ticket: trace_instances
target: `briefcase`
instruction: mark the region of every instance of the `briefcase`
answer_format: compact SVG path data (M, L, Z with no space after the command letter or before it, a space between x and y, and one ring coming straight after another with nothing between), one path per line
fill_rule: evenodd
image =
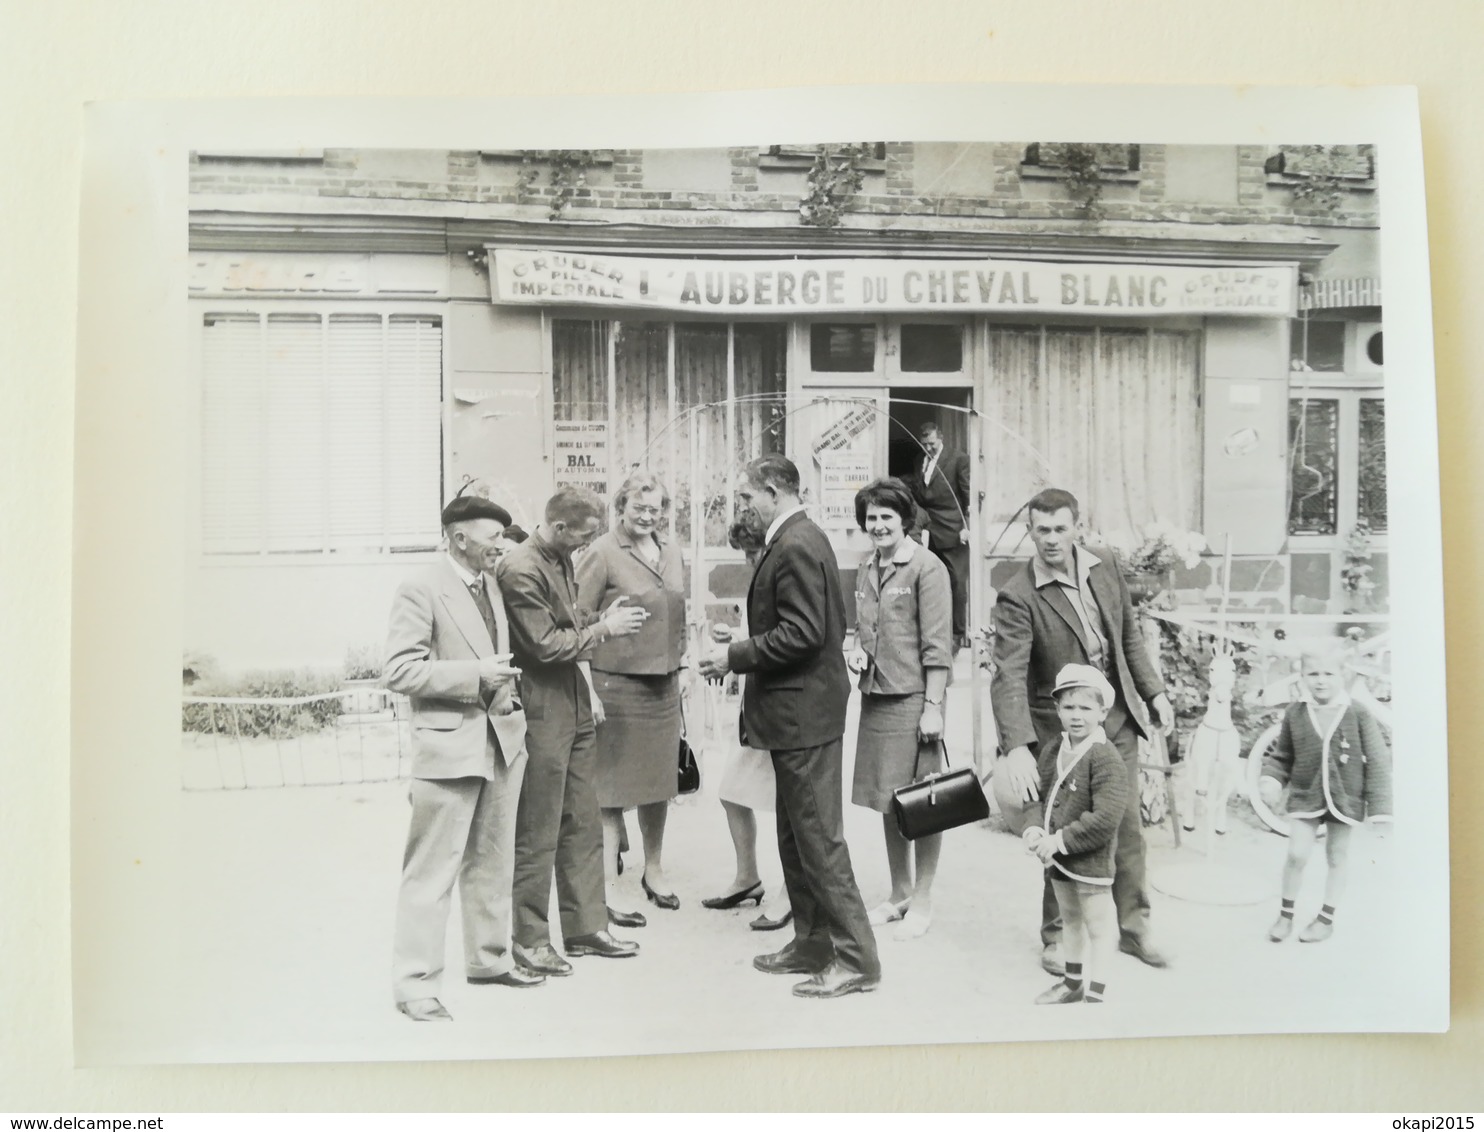
M986 818L989 814L989 805L974 771L970 766L956 769L946 769L893 791L891 807L898 830L905 839L914 840ZM940 741L945 769L948 762L946 748Z

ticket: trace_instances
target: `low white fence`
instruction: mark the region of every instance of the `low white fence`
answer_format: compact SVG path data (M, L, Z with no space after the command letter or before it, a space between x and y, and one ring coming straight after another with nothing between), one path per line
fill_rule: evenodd
M412 752L410 709L407 697L371 686L290 698L183 696L181 788L196 791L344 785L393 781L409 777Z

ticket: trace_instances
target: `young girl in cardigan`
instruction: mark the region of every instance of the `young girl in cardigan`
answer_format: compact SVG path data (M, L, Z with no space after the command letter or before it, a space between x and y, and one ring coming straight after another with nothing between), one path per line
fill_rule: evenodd
M1107 975L1120 935L1111 889L1117 833L1129 803L1131 788L1123 761L1101 726L1115 700L1112 686L1097 668L1073 664L1060 670L1053 693L1064 734L1060 743L1040 752L1041 800L1022 835L1027 846L1047 868L1063 924L1065 978L1036 998L1037 1005L1103 1001Z
M1391 819L1391 753L1380 726L1364 706L1352 702L1344 689L1344 670L1334 649L1307 651L1301 659L1301 672L1309 700L1288 706L1278 737L1264 761L1259 787L1264 802L1276 810L1284 784L1288 785L1289 850L1283 872L1280 915L1268 932L1268 939L1281 943L1293 930L1295 901L1322 821L1327 827L1326 852L1328 867L1323 906L1316 919L1299 934L1302 942L1320 942L1332 936L1336 908L1345 888L1350 834L1358 824Z

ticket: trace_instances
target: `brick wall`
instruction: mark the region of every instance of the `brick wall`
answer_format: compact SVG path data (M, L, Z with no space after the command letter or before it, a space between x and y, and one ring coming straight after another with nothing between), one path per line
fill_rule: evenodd
M426 161L417 161L416 176L391 173L382 155L366 163L357 149L326 149L320 159L192 157L190 172L191 193L320 197L375 200L452 201L508 207L513 218L544 218L558 194L542 161L523 163L519 154L449 150L444 173L435 177ZM1263 146L1238 146L1235 204L1195 203L1167 198L1163 145L1145 144L1137 174L1119 176L1103 195L1104 223L1171 221L1198 224L1255 224L1369 228L1377 226L1377 198L1369 183L1348 189L1337 211L1295 208L1288 179L1263 171L1269 151ZM977 193L919 192L914 174L914 146L910 143L886 143L884 169L869 175L864 190L851 198L846 212L867 216L905 216L1077 221L1085 219L1058 181L1043 170L1033 181L1022 177L1023 143L989 143L993 173ZM792 220L798 216L799 195L768 188L760 174L760 154L756 146L715 150L716 160L730 166L729 192L682 191L646 180L643 150L603 151L566 207L567 217L593 219L595 211L732 211L781 214ZM776 185L780 176L769 170L765 177Z

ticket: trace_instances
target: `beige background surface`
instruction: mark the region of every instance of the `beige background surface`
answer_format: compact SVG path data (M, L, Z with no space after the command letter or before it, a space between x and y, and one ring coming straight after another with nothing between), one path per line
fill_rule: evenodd
M1484 299L1472 264L1484 250L1474 188L1484 175L1474 124L1482 94L1473 50L1484 38L1484 15L1473 1L1201 4L1182 0L1018 4L953 3L553 4L539 12L490 4L298 3L8 4L0 12L7 104L0 120L3 140L0 369L10 410L0 415L0 594L4 594L0 684L6 771L0 814L9 849L0 879L0 1110L62 1111L600 1107L983 1108L987 1107L1346 1108L1447 1111L1481 1107L1477 1053L1484 1035L1479 928L1481 838L1471 818L1484 793L1470 738L1484 720L1469 674L1479 668L1484 608L1472 592L1480 546L1481 393L1467 378L1481 341L1472 310ZM72 1070L68 918L68 674L74 339L82 103L92 99L268 95L540 94L856 83L990 80L1193 83L1415 83L1420 88L1428 171L1449 606L1453 765L1453 1032L1446 1036L1251 1038L728 1055L543 1063ZM109 544L82 533L93 564Z

